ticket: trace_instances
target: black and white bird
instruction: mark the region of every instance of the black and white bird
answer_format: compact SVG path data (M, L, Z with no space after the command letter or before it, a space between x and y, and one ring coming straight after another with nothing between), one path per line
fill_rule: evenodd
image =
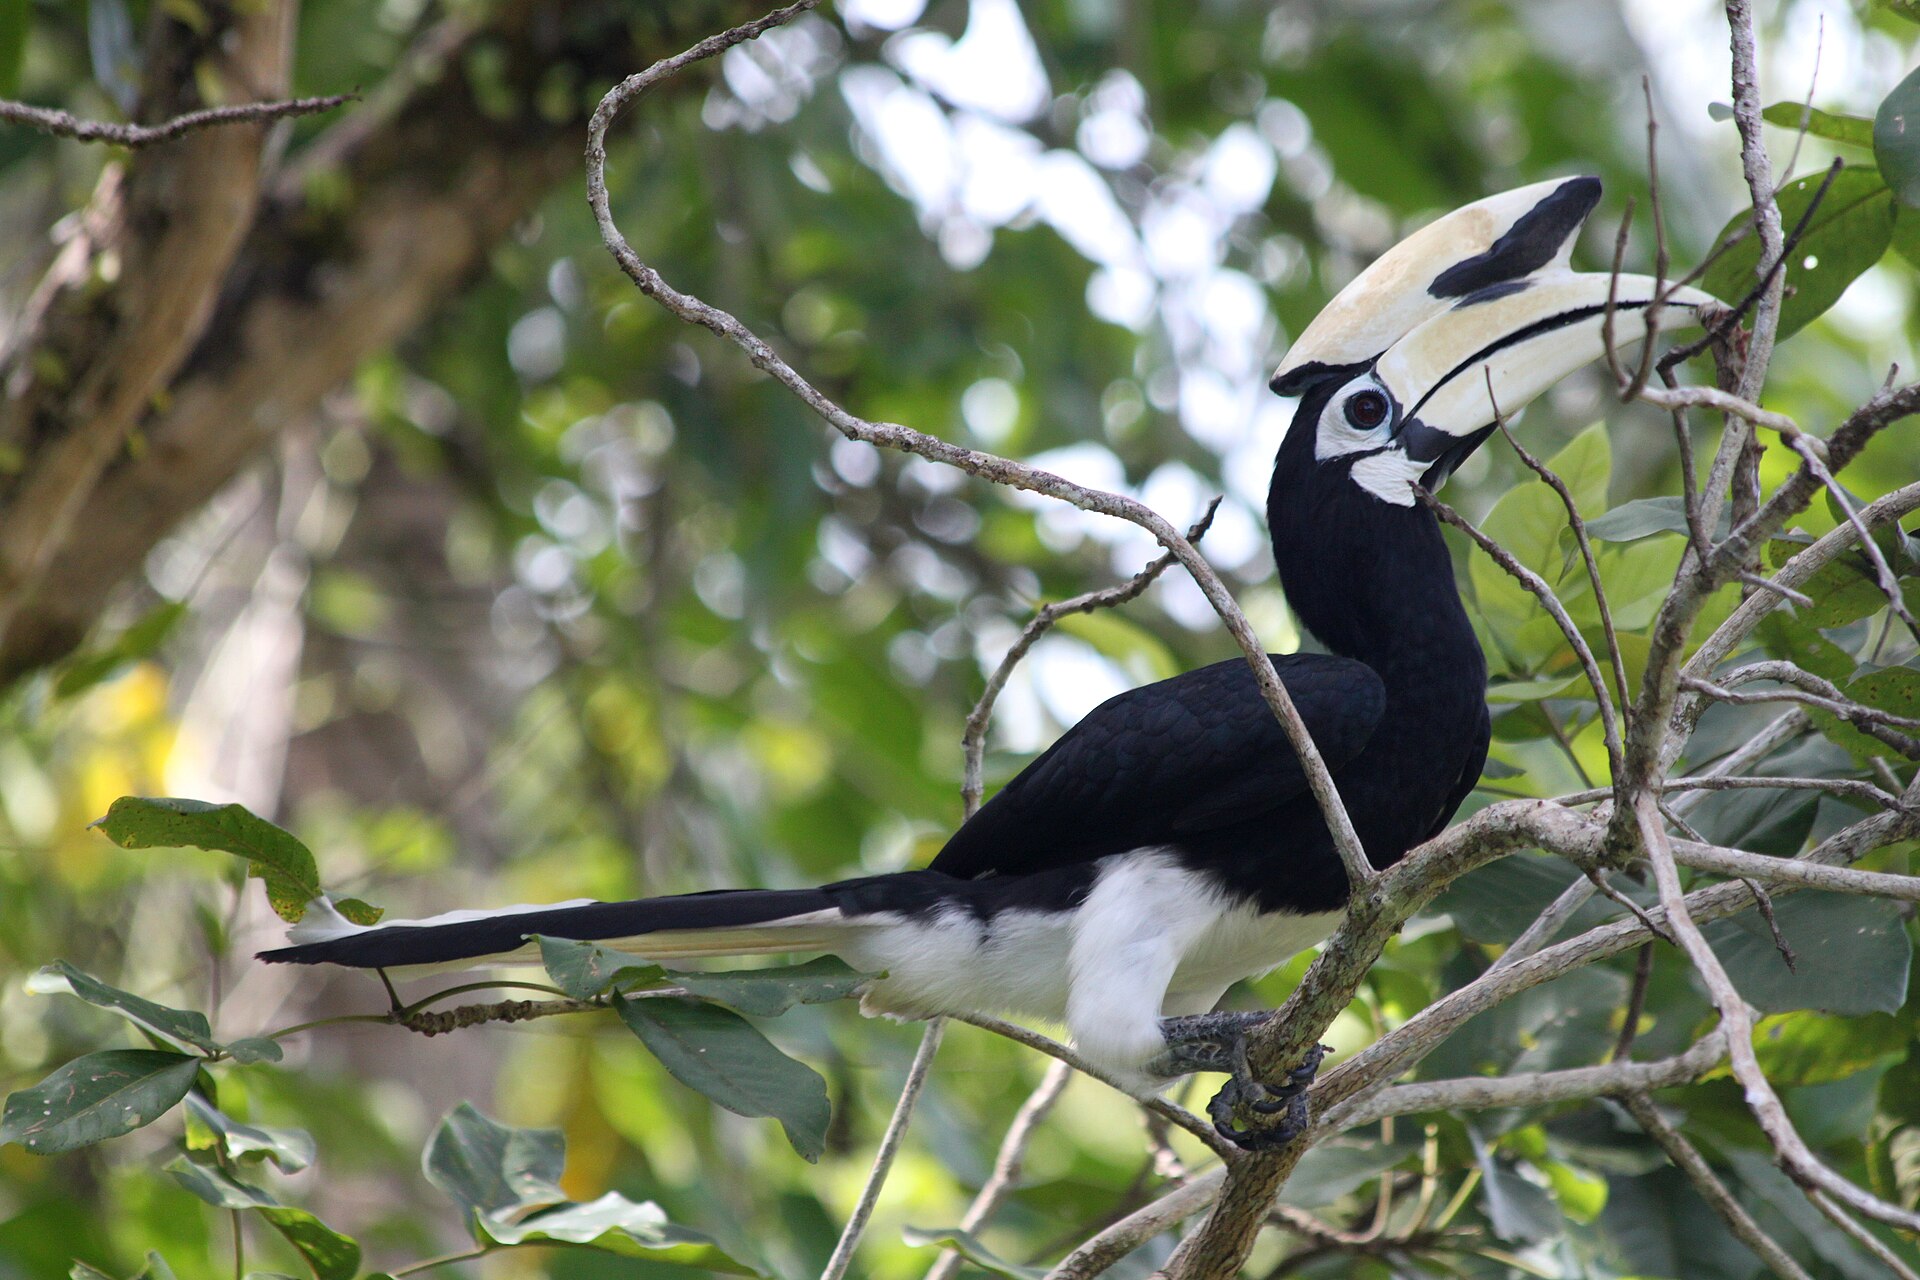
M868 1010L915 1017L983 1011L1064 1023L1084 1056L1143 1093L1186 1071L1243 1068L1245 1015L1209 1014L1231 983L1272 969L1331 933L1349 896L1345 872L1298 761L1243 661L1234 659L1118 695L1093 710L960 827L928 867L796 890L729 890L619 902L518 906L360 928L319 902L268 961L372 967L438 965L523 952L529 934L601 941L653 959L825 951L883 977L864 996ZM1273 471L1267 515L1280 579L1295 616L1330 652L1271 658L1328 765L1372 864L1386 866L1443 828L1480 777L1490 738L1485 663L1459 596L1437 519L1415 500L1414 485L1436 490L1495 427L1566 374L1600 355L1610 294L1620 342L1639 336L1654 279L1571 272L1572 241L1601 194L1596 178L1567 178L1508 191L1449 213L1400 242L1342 290L1302 334L1271 381L1274 392L1300 401ZM1711 300L1684 288L1667 295L1670 316Z

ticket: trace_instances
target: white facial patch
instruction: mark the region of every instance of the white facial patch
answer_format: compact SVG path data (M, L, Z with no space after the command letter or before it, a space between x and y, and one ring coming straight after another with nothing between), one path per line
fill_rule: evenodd
M1351 468L1351 476L1354 482L1377 498L1394 505L1409 507L1415 505L1412 487L1434 463L1411 459L1400 449L1392 449L1357 460Z

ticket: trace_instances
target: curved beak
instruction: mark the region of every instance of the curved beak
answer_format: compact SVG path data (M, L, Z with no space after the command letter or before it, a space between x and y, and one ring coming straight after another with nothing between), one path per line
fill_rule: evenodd
M1613 311L1612 338L1618 349L1634 345L1646 337L1648 309L1660 287L1654 278L1632 275L1547 273L1483 288L1413 328L1379 355L1371 376L1393 401L1394 442L1421 483L1435 489L1490 433L1500 418L1514 414L1564 376L1606 353L1607 312ZM1697 289L1671 289L1663 303L1662 318L1691 323L1699 307L1715 300Z
M1363 366L1426 321L1450 311L1460 300L1545 274L1566 274L1576 233L1599 200L1602 186L1597 178L1577 177L1543 182L1491 196L1444 215L1401 241L1354 279L1332 299L1293 344L1269 385L1280 395L1296 395L1318 377Z

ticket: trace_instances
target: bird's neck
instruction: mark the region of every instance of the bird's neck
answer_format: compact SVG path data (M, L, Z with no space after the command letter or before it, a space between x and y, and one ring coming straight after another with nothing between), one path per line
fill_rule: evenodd
M1423 507L1395 507L1364 495L1340 495L1340 502L1299 511L1276 493L1270 512L1276 563L1284 590L1299 622L1333 653L1363 661L1381 675L1393 700L1462 702L1476 708L1483 697L1486 678L1485 661L1460 598L1451 561L1436 518Z

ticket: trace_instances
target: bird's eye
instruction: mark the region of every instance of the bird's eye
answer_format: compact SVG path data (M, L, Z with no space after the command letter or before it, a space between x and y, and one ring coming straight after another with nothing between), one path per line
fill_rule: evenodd
M1387 396L1376 390L1364 390L1347 399L1344 406L1344 414L1348 422L1357 429L1369 431L1381 426L1389 418L1390 406Z

